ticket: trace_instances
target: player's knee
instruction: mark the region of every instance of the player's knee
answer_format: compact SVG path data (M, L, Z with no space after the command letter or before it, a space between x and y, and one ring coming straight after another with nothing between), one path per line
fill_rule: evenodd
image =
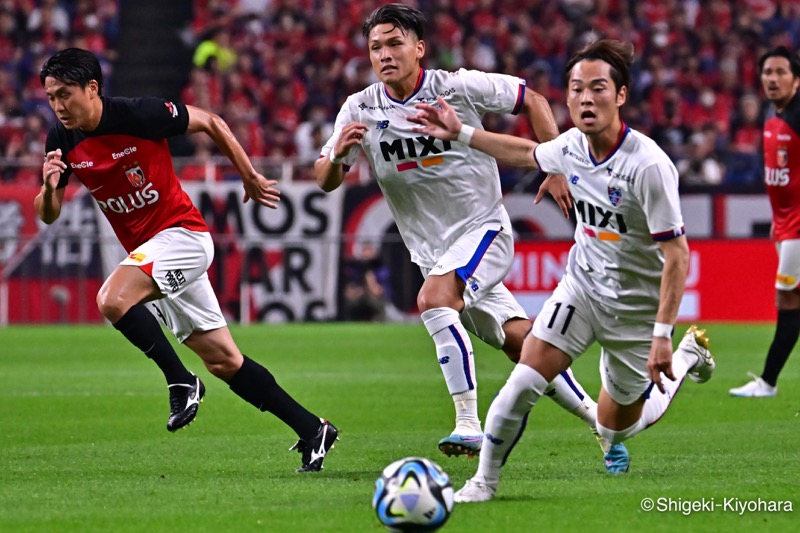
M238 372L243 363L243 356L237 351L219 347L214 350L214 355L198 353L203 361L208 371L213 375L227 382L231 378Z
M417 299L417 305L420 312L428 311L428 310L440 308L446 308L457 309L463 306L458 300L450 295L422 289L418 294Z
M227 382L235 375L241 365L237 366L234 363L232 359L218 359L220 360L208 361L204 361L205 366L210 373L216 377L221 379Z
M96 303L101 314L112 323L117 322L127 312L130 307L128 303L123 301L119 298L105 291L101 290L97 295L96 299Z

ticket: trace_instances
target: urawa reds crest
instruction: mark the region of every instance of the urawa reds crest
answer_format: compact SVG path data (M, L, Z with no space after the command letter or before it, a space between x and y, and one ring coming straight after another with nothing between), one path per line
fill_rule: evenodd
M146 182L146 180L143 171L138 165L124 171L129 181L133 186L137 188L141 188Z

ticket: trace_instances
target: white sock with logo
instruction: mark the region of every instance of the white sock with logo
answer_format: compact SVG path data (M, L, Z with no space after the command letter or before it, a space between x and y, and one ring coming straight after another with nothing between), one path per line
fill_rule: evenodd
M517 364L505 384L492 403L488 411L478 470L473 479L496 488L499 482L500 469L521 435L523 420L547 388L548 384L538 371L524 364Z
M436 346L436 355L443 373L449 391L453 399L456 410L456 428L454 432L469 435L481 434L481 424L478 417L477 398L477 384L475 372L473 347L467 332L461 322L457 311L450 308L435 308L420 313L424 323Z

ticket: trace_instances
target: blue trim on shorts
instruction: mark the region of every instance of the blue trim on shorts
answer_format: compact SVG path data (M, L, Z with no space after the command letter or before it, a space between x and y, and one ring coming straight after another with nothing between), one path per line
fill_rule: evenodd
M462 354L462 361L468 388L468 390L473 390L475 387L472 381L469 364L469 355L464 342L458 331L453 324L447 327L455 339Z
M644 392L642 396L645 400L649 399L651 393L655 385L655 383L651 381L650 384Z
M560 373L560 374L566 381L569 386L579 399L582 400L584 399L584 395L580 393L580 392L573 381L570 377L567 371L565 371Z
M474 254L466 265L455 270L456 274L466 283L469 278L473 275L488 248L499 233L499 230L488 230L479 244Z

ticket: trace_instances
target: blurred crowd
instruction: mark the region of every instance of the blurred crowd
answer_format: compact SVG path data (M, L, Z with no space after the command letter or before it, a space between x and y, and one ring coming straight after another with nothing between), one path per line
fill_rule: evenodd
M757 58L766 49L782 43L796 50L800 42L800 0L420 0L412 3L426 14L429 23L425 67L453 70L461 67L517 75L549 99L562 131L570 126L562 80L564 64L573 51L587 41L603 36L631 41L637 52L633 87L622 117L627 123L655 138L677 163L684 187L759 188L761 171L760 134L762 107L757 72ZM384 2L360 0L195 0L196 16L187 38L196 46L195 65L183 95L184 101L221 111L252 155L295 157L309 165L329 135L335 115L346 97L375 81L360 26L373 9ZM485 123L489 129L533 137L530 126L522 118L489 116ZM503 169L503 186L515 187L522 176L509 169Z
M549 99L562 131L571 125L565 105L563 67L570 54L583 43L601 36L627 40L635 44L634 84L622 116L627 123L653 137L677 163L684 188L759 189L761 176L760 131L763 108L757 73L757 58L766 49L782 43L795 50L800 46L800 0L419 0L412 3L426 14L429 23L424 67L454 70L462 67L517 75ZM360 28L371 11L383 2L372 0L194 0L195 19L182 35L195 60L180 100L218 112L227 120L249 154L278 161L293 158L298 164L295 178L310 178L312 164L331 132L335 116L346 97L375 81ZM109 83L115 55L114 45L119 23L118 0L0 0L0 157L41 157L44 132L51 119L38 81L38 68L49 53L66 46L81 46L99 54ZM524 118L488 115L485 122L487 129L534 137ZM205 136L193 136L193 153L200 162L215 154ZM512 169L502 169L503 186L507 189L527 184L525 176ZM0 179L39 180L23 171L0 173ZM182 171L188 179L206 176L202 166L185 166Z
M118 31L118 0L0 0L0 162L0 182L41 183L40 169L46 135L53 118L39 79L39 70L44 61L57 50L71 46L92 50L100 57L105 76L106 88L110 86L112 66L116 57L114 46Z

